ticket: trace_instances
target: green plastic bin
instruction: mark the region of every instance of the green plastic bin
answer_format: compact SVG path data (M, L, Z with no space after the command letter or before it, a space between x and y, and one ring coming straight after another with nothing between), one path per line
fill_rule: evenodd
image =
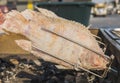
M85 25L86 26L90 25L89 24L89 20L91 11L91 7L95 4L91 2L38 2L40 3L35 3L35 6L43 8L45 8L54 12L59 16L60 16L67 19L79 22Z

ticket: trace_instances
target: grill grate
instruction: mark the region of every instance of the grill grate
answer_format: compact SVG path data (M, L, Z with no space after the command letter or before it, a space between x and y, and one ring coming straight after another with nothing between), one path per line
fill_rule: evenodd
M113 31L115 30L112 31L113 33L114 34L120 38L120 31Z

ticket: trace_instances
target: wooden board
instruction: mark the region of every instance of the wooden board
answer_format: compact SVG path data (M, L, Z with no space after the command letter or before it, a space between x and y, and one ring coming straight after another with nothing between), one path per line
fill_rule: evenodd
M15 40L22 39L28 39L23 36L18 34L16 34L10 33L9 35L3 34L5 35L0 35L0 54L12 54L10 55L15 54L31 54L29 52L25 51L18 46L17 45L15 42Z

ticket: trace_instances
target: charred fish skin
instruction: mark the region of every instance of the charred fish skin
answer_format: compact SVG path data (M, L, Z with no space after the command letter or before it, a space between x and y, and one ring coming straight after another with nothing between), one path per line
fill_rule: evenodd
M60 17L56 17L52 16L52 17L48 15L44 15L44 13L37 12L35 11L30 10L26 10L21 13L17 11L12 11L7 14L5 18L6 18L5 22L1 25L0 26L1 27L6 30L14 33L18 33L23 35L27 37L32 43L32 46L36 47L39 50L41 50L50 54L60 59L62 59L68 62L73 64L77 64L85 68L90 69L105 69L108 62L103 58L99 56L97 55L99 54L94 53L83 47L77 45L63 38L57 36L57 35L49 33L41 29L43 28L48 29L68 38L72 39L77 42L79 42L94 50L99 52L104 55L104 53L103 53L95 39L87 28L81 24L76 22L70 21ZM63 65L55 60L54 62L59 64ZM40 11L42 12L42 10ZM11 23L12 22L14 23Z
M5 21L4 16L4 15L0 10L0 24L1 24Z

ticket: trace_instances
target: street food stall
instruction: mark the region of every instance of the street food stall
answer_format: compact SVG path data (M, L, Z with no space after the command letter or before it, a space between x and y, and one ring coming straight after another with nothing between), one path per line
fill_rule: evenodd
M10 82L15 83L19 81L21 83L25 82L32 83L37 83L35 82L42 83L58 83L56 82L64 83L68 82L77 83L92 83L97 82L102 83L106 81L113 81L109 79L107 79L109 75L109 71L111 71L115 74L118 74L118 70L113 68L112 65L114 60L114 56L105 54L104 49L101 45L106 46L101 42L100 37L98 37L99 30L95 29L89 29L89 21L91 5L93 3L87 3L83 2L81 3L51 3L41 3L34 7L38 10L36 11L27 9L21 12L15 10L5 14L1 14L0 19L1 24L0 26L0 30L3 31L0 35L0 56L1 54L0 61L0 80L2 83L6 82ZM74 10L73 14L72 16L70 10L71 5L74 6L72 10ZM41 8L38 7L44 6L51 9L51 11L47 9ZM77 16L74 11L75 12L78 12L80 7L80 11L81 10ZM69 9L69 14L66 10L64 9ZM75 15L76 16L78 17L74 19ZM52 12L52 8L56 8L53 10ZM75 9L78 8L78 10L76 11ZM62 13L62 17L58 16L61 15ZM61 8L61 7L65 7L66 8ZM57 12L59 12L58 14L57 16ZM69 17L70 13L71 17ZM69 18L67 18L68 15ZM66 11L67 13L64 12ZM79 22L74 22L77 21Z

